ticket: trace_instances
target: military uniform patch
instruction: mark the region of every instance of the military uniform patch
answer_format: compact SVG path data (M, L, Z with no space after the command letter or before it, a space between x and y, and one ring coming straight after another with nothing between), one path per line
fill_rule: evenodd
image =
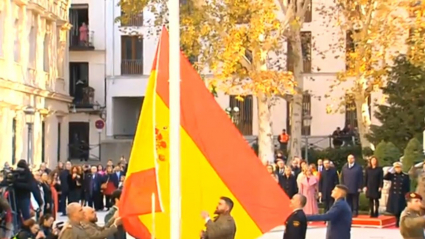
M301 224L300 223L299 221L293 221L293 226L297 227Z

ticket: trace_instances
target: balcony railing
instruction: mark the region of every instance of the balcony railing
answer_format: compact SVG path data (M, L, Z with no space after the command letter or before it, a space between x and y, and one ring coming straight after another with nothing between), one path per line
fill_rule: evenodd
M139 75L143 74L143 60L139 59L138 60L128 59L122 59L121 62L121 75Z
M87 35L84 35L82 34L78 31L72 30L70 33L70 42L69 49L72 50L78 51L93 50L95 49L93 43L94 32L92 31L88 31Z
M134 15L130 17L125 18L124 16L124 20L121 22L121 26L143 26L143 15L141 14L137 15Z
M95 103L94 98L95 91L94 88L90 87L84 87L82 90L82 94L80 94L74 95L74 98L73 103L76 109L92 109Z

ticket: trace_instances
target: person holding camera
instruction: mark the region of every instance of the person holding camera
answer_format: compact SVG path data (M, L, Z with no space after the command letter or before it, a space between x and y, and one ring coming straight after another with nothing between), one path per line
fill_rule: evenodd
M31 219L30 210L31 198L31 194L36 184L35 180L25 160L21 159L17 165L17 169L12 173L16 175L14 178L12 185L15 192L16 206L18 211L21 213L23 220Z
M77 166L72 166L70 173L67 180L69 188L69 198L68 203L78 202L81 200L82 190L83 177L82 173Z
M58 223L53 227L54 219L52 215L50 214L45 214L39 219L40 230L42 230L44 234L46 239L54 239L58 238L59 233L61 228L60 229L61 224L63 227L63 222L62 224Z
M15 239L47 239L43 231L41 229L40 231L40 226L38 225L34 219L29 219L25 221L24 222L22 227L19 231L14 238Z

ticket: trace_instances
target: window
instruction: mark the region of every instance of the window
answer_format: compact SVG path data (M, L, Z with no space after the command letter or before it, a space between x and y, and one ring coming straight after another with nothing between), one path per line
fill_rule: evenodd
M17 19L15 19L14 28L13 28L14 46L14 60L15 62L19 62L20 60L20 50L19 33L18 31L19 27L19 20Z
M43 120L42 125L41 134L42 132L41 141L42 139L41 144L42 149L41 154L41 161L44 162L45 162L45 129L46 131L45 127L45 123Z
M121 52L121 75L139 75L143 74L143 38L136 36L121 36L121 43L122 47Z
M409 35L407 41L408 44L413 45L419 40L424 38L425 33L425 29L421 28L410 28L409 31Z
M49 71L49 66L50 62L49 55L50 35L47 33L46 32L44 39L43 46L44 44L43 55L43 70L47 72Z
M17 126L16 122L17 124L15 117L12 122L12 161L11 161L13 166L16 162L16 134Z
M33 163L33 136L34 138L33 129L33 123L26 123L27 127L27 161L29 165L32 165Z
M234 123L241 133L243 135L252 135L253 115L253 97L250 95L243 97L243 101L238 100L235 96L230 96L230 99L229 106L232 110L230 114L231 117ZM239 112L232 111L236 106L239 110Z
M304 16L305 17L303 21L307 23L312 22L312 0L306 0L309 1L307 10ZM294 4L295 10L296 12L297 10L297 2L296 0ZM288 0L288 6L289 4L290 2L291 4L291 0Z
M90 140L89 142L90 123L88 122L69 122L69 158L72 159L80 159L82 152L82 146L90 145L89 144Z
M70 38L70 41L69 45L71 50L94 50L94 47L92 43L93 33L89 28L89 6L86 4L71 4L71 7L69 11L69 21L73 26L70 30L69 34Z
M311 73L312 64L311 61L311 47L312 37L311 32L301 32L301 45L302 49L303 65L303 73ZM294 71L294 62L297 58L293 50L289 41L288 40L287 49L288 53L287 54L287 69L290 71Z
M74 98L73 102L76 107L83 108L90 108L93 104L93 97L92 92L90 92L91 87L89 87L89 62L71 62L69 72L70 70L70 95Z
M132 15L127 17L123 11L121 11L121 18L122 16L121 22L121 26L143 26L143 13L136 14L132 14Z
M355 45L354 36L352 31L347 31L346 34L346 70L349 70L350 68L351 63L350 62L352 61L350 55L351 54L355 52Z
M302 107L301 126L301 131L302 135L311 135L311 126L304 126L304 123L303 116L307 114L307 115L311 115L311 96L309 93L305 92L303 95L302 102ZM292 103L291 101L287 101L287 105L286 110L287 108L286 116L287 114L286 126L286 130L288 134L291 134L291 130L292 122L291 118L292 112Z
M309 126L305 126L304 124L304 120L303 120L305 115L310 115L311 117L311 96L309 93L305 93L303 94L302 105L302 125L301 132L302 130L302 135L311 135L311 125Z
M356 105L354 101L354 96L351 94L346 94L345 99L345 125L350 125L353 127L358 127L358 123L357 110ZM368 97L368 108L370 115L371 113L371 97Z
M58 122L57 127L57 133L58 137L57 144L57 161L59 162L61 159L61 134L62 136L61 131L61 122Z

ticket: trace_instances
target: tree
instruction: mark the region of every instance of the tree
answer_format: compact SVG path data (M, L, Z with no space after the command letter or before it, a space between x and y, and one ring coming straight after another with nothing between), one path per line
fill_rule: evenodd
M409 16L411 24L410 24L408 44L409 45L408 52L408 58L412 64L419 65L423 65L425 58L425 21L423 20L425 13L425 1L408 1L406 5L406 9L408 9Z
M402 160L403 166L403 170L404 172L408 172L411 167L416 163L417 163L423 159L423 158L422 146L418 139L414 138L412 138L408 143L404 151L404 155Z
M369 132L369 127L371 123L371 114L368 103L372 92L377 90L385 84L386 68L388 61L393 59L394 54L399 54L397 49L404 45L405 41L402 37L408 27L406 22L399 10L404 4L397 0L336 0L337 2L333 11L338 19L337 24L341 26L342 31L347 35L341 38L343 46L347 43L346 60L346 71L339 73L335 84L331 86L331 91L340 91L342 87L346 92L346 96L340 97L342 101L352 101L355 105L358 124L358 129L360 140L362 147L366 147L370 146L370 142L366 136Z
M387 166L391 165L395 162L398 161L401 155L400 151L398 149L393 143L389 142L381 141L376 147L374 154L378 159L381 166Z
M378 109L375 113L375 117L379 120L380 125L371 125L370 132L368 136L371 142L376 143L382 141L393 142L401 151L405 148L409 140L415 137L422 140L422 133L425 128L425 124L424 120L425 114L425 100L423 97L425 94L425 71L423 67L414 65L403 55L401 55L394 60L394 65L389 68L387 85L382 87L382 91L386 96L386 102L378 105Z
M187 0L181 2L181 9L180 13L181 23L181 42L182 48L188 56L199 56L197 65L202 71L207 69L214 74L208 83L229 94L243 95L252 94L257 98L259 132L258 133L259 154L260 160L272 160L274 155L273 135L271 117L271 108L275 102L283 97L290 98L292 102L292 126L290 151L292 155L300 155L302 104L302 83L303 79L302 72L303 67L300 30L304 21L304 15L310 5L310 1L279 1L278 5L272 0L251 1L247 0L229 1L231 0L217 1ZM155 20L151 24L157 26L167 24L168 8L165 0L127 0L120 3L124 16L121 20L125 21L127 17L141 12L144 7L155 15ZM287 41L291 43L294 66L293 74L284 70L283 44ZM284 13L283 17L277 16L279 12ZM289 95L293 97L285 97Z

